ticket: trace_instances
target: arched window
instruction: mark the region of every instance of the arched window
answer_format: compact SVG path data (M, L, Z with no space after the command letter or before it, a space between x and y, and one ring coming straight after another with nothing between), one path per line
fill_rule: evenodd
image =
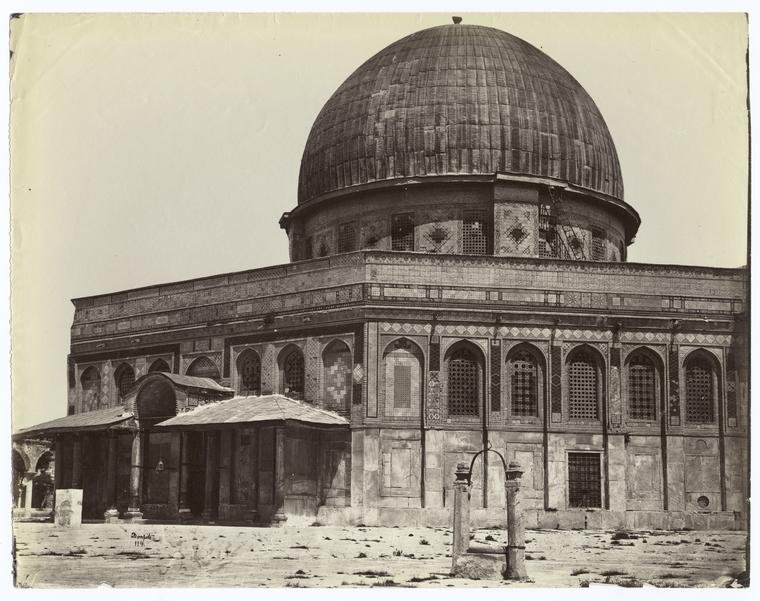
M258 354L250 349L245 349L238 357L236 363L238 378L238 393L245 395L261 395L261 362Z
M135 373L133 368L127 364L121 364L114 374L114 379L118 392L119 398L123 399L133 386L135 381Z
M352 359L350 349L344 342L336 340L330 343L323 352L323 394L324 406L329 409L341 411L349 411L351 395L351 381Z
M86 369L82 374L80 380L82 391L82 406L85 412L97 409L100 404L101 378L97 369L93 366Z
M166 373L171 373L171 369L168 363L164 360L159 358L154 361L151 365L148 371L151 373L161 372Z
M597 363L590 353L584 350L580 350L573 353L569 360L568 374L569 404L569 418L580 420L599 420L599 408L600 376Z
M448 414L454 416L478 416L482 397L482 364L476 351L464 345L459 345L452 350L448 359L448 390Z
M539 392L541 384L541 374L538 361L534 354L526 349L520 349L512 354L508 362L511 409L511 415L518 417L538 417L539 399Z
M213 379L218 382L220 378L220 374L217 365L208 357L202 356L197 358L191 363L186 372L186 375Z
M384 353L384 399L385 415L389 416L410 417L420 416L422 389L422 353L418 346L404 337L389 344Z
M304 394L305 390L304 383L304 359L301 350L297 348L291 348L286 351L281 360L281 370L282 394L294 399L304 399Z
M657 377L657 372L654 361L644 352L636 352L628 361L627 387L628 393L628 415L630 419L653 421L657 419L657 400L659 387Z
M699 354L688 358L685 365L686 415L686 422L694 424L713 424L715 420L715 400L717 396L717 381L714 364L707 358Z

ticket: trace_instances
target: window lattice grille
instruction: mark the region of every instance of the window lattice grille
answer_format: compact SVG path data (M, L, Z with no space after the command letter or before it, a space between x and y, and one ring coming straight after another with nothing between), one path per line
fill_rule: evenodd
M218 381L220 378L219 370L213 361L209 357L203 356L198 358L191 364L187 370L186 375L198 377L203 377L212 379Z
M601 507L601 488L600 455L591 453L568 453L569 507Z
M594 228L592 231L592 260L597 261L602 261L606 260L605 246L606 232L603 230Z
M135 374L133 369L128 366L124 366L119 371L117 381L117 385L120 399L122 398L127 394L134 384L135 380Z
M398 214L392 216L392 250L397 251L414 251L414 213L404 213Z
M287 396L294 399L303 399L304 395L304 361L302 353L297 350L293 350L288 354L283 363L283 393Z
M466 211L463 216L463 254L483 255L487 253L487 225L485 211Z
M246 394L260 395L261 391L261 364L259 356L254 351L244 351L238 359L239 393Z
M354 223L347 223L339 225L338 240L338 248L337 252L340 253L353 252L356 248L356 231Z
M714 423L713 375L711 367L707 362L698 359L691 362L686 368L686 422L706 424Z
M480 367L475 355L469 349L461 348L454 352L449 360L448 371L448 415L475 416L479 415L480 381L479 383Z
M635 420L648 420L652 421L656 419L656 375L654 363L646 355L640 354L632 358L629 365L628 382L629 417Z
M555 250L556 228L555 220L551 213L551 206L541 204L539 210L539 257L554 257L556 254Z
M394 365L394 408L403 409L407 409L411 407L411 367L407 365Z
M588 354L581 352L576 354L569 367L569 418L574 419L598 419L598 376L595 362Z
M511 362L511 384L512 414L516 416L537 416L538 404L538 371L536 363L532 355L526 351L521 351L514 356Z

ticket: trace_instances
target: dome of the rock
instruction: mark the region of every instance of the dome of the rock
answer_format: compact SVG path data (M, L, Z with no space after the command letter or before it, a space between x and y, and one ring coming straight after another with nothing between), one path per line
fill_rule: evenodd
M479 25L444 25L416 32L386 47L355 70L326 103L313 124L302 158L298 192L299 205L327 194L370 183L431 176L512 174L568 185L623 201L623 181L615 147L603 117L589 94L562 66L536 47L504 31Z

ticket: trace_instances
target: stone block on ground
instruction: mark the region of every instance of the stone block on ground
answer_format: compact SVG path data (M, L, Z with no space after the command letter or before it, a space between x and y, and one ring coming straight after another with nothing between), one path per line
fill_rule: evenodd
M503 554L494 554L466 553L460 557L452 568L451 575L455 577L476 580L499 580L503 579L503 572L505 565L505 558Z
M55 495L55 524L59 527L73 527L80 526L82 521L82 489L57 489Z

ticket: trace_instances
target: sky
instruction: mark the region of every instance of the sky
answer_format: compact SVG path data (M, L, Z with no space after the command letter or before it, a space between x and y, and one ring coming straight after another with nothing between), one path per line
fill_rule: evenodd
M295 207L299 164L310 126L333 91L365 60L395 40L423 28L451 22L449 14L423 14L29 15L11 21L11 138L13 425L16 429L66 414L66 361L73 310L71 298L287 262L287 238L277 225L280 214ZM623 173L626 201L639 211L643 223L629 251L629 261L734 267L746 264L748 151L746 100L747 21L741 14L461 14L465 22L501 28L539 47L566 68L594 98L615 141Z

